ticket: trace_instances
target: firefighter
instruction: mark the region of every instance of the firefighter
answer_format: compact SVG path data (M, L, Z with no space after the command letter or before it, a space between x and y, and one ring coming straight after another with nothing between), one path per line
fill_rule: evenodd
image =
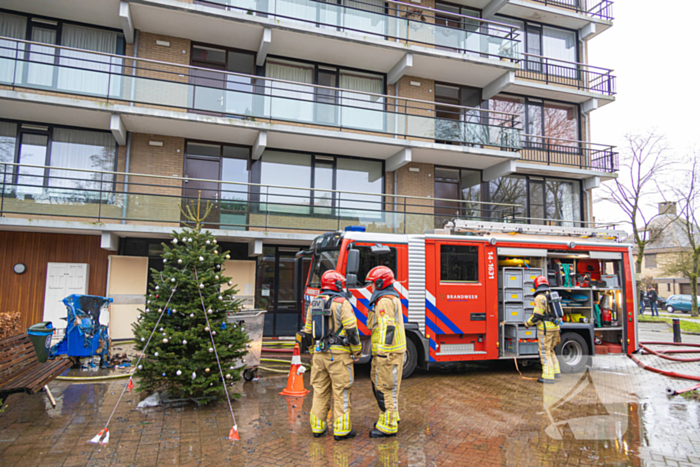
M553 384L556 378L561 378L559 363L555 354L554 349L560 342L560 336L559 321L548 302L549 284L547 278L543 276L539 276L534 280L535 290L535 307L532 315L525 324L526 328L536 324L538 331L539 351L542 367L542 377L536 381L546 384Z
M395 279L392 270L385 266L377 266L368 273L366 280L371 283L373 293L369 301L369 309L367 325L371 332L372 355L371 376L373 391L381 413L375 427L368 435L372 438L395 436L398 430L399 415L398 406L398 396L402 374L404 357L406 350L406 340L401 302L393 284Z
M350 303L346 297L344 289L345 278L338 272L330 270L323 273L321 280L321 292L312 302L307 311L304 333L308 347L312 353L311 384L314 390L310 421L314 437L319 438L327 432L326 420L331 404L331 394L333 398L333 434L336 441L355 437L356 433L352 428L350 417L350 399L354 376L354 359L360 356L361 350L357 322Z

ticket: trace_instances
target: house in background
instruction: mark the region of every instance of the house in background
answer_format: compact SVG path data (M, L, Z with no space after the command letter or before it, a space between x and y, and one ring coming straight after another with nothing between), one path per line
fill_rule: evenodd
M616 80L611 70L588 63L587 45L612 26L612 0L471 0L398 2L391 0L334 1L162 0L3 0L0 17L0 311L22 311L24 326L47 318L60 325L65 309L58 299L75 291L113 297L109 322L114 338L129 337L149 280L149 268L162 268L161 243L183 224L179 206L199 197L215 206L206 223L232 258L225 268L249 305L266 309L265 335L291 336L302 326L303 287L312 259L298 255L320 234L358 224L373 232L420 234L456 217L575 226L592 219L591 192L619 170L615 149L593 139L589 124L597 108L615 102Z
M660 215L651 222L649 231L662 231L659 237L653 242L646 246L642 263L642 282L646 285L654 285L661 296L666 298L675 294L690 294L690 282L688 278L680 277L669 277L666 272L666 266L671 262L675 261L678 255L687 253L691 251L687 236L681 224L677 219L677 210L675 202L665 202L658 205ZM629 237L623 241L634 244L633 238ZM634 258L637 259L637 249L634 248ZM697 238L700 240L700 233Z

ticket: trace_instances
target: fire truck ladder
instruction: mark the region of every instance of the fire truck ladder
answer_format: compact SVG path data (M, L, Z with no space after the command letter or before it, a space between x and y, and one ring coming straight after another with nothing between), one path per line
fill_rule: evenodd
M455 219L450 222L446 223L444 228L456 232L469 232L482 234L495 233L537 235L551 235L576 237L588 239L607 240L619 240L624 234L624 232L607 229L599 229L580 227L569 227L527 224L518 224Z

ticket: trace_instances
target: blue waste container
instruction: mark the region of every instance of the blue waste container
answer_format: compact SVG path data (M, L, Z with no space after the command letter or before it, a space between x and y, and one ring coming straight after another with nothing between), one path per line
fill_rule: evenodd
M54 329L51 322L40 322L27 328L27 333L34 346L39 362L46 362L48 357L54 331Z

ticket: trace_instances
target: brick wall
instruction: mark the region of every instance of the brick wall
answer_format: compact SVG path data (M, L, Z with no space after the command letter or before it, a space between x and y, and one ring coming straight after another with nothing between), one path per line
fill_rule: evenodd
M182 187L182 181L143 177L130 176L129 197L127 205L127 217L132 221L152 221L147 223L170 222L178 222L180 218L179 204L181 203ZM182 138L143 134L132 134L130 173L136 173L183 177L185 140ZM149 146L149 141L156 141L163 142L163 147ZM151 184L159 186L142 186L137 184Z
M142 62L137 62L136 76L149 79L141 79L134 82L134 97L137 101L151 104L142 106L162 108L175 107L168 109L182 111L191 106L192 95L186 83L189 83L188 69L183 67ZM183 65L190 65L191 40L148 33L140 32L138 50L138 57L165 62ZM157 45L157 41L169 42L169 46Z
M434 140L435 133L434 112L435 106L432 104L427 104L398 99L398 110L399 114L403 114L403 105L409 106L407 120L403 126L402 117L399 117L399 131L402 131L401 127L404 126L406 134L411 135L408 139L419 140ZM404 97L432 102L434 101L435 85L435 81L429 79L405 76L398 81L398 93L399 97ZM412 81L414 83L420 83L420 86L411 85ZM391 93L395 93L394 89L391 89Z

